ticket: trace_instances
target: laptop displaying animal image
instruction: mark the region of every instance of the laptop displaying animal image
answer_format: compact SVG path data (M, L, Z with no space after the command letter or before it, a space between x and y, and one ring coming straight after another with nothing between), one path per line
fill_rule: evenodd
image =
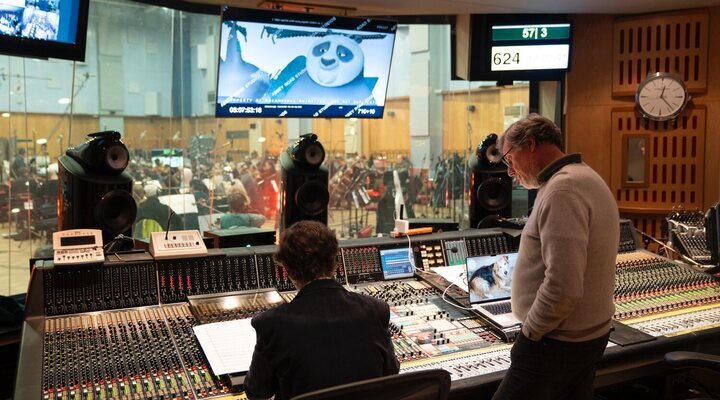
M468 257L466 261L469 301L474 310L475 310L501 327L511 327L521 323L513 314L510 305L512 276L517 258L517 253L510 253L487 256Z

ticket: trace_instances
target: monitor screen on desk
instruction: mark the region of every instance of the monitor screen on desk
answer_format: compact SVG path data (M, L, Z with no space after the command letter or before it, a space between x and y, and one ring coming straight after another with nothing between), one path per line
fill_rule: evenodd
M415 268L414 263L414 256L409 248L404 247L400 248L380 250L381 265L384 279L396 279L413 277Z

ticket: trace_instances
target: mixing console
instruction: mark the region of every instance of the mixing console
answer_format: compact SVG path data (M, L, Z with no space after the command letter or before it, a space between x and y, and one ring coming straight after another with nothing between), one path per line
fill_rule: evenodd
M390 306L390 328L397 358L402 362L432 357L490 346L502 342L498 336L491 332L486 324L475 317L471 312L449 305L441 299L430 285L421 281L409 280L389 283L374 283L356 288L356 291L385 300Z
M50 318L44 321L42 395L44 399L95 399L118 398L148 399L163 398L200 398L227 391L207 370L204 359L192 336L187 337L188 313L171 309L168 320L172 335L165 322L165 317L159 308L154 307L93 314L85 314L69 317Z
M653 336L675 336L703 329L707 329L716 327L720 327L720 306L716 305L701 306L696 308L671 312L657 316L645 317L623 321L624 323Z
M465 243L465 241L461 239L462 240L448 240L444 241L445 254L448 261L447 264L448 266L465 264L468 255Z
M30 285L15 398L72 399L186 399L216 397L230 391L209 369L191 328L197 324L251 317L294 298L296 292L285 271L274 262L275 245L213 251L205 258L153 261L148 255L129 255L100 267L82 265L52 268L52 264L37 263ZM408 245L407 239L374 238L341 243L336 279L357 292L385 300L391 308L390 331L402 372L439 368L449 371L454 381L503 371L509 367L509 346L501 338L508 338L467 309L446 303L441 294L448 284L439 275L420 273L424 280L410 279L383 281L379 251ZM654 336L674 336L720 326L720 291L717 278L647 252L636 250L633 226L621 223L621 241L616 266L616 320ZM424 267L463 264L467 256L504 253L516 250L511 238L498 230L472 231L413 236L410 244L416 258ZM462 304L467 301L451 288L446 294Z
M404 373L432 369L443 369L449 372L452 380L454 381L507 370L510 365L510 345L499 345L491 347L484 348L466 352L458 353L426 359L401 363L400 372Z
M634 231L634 227L630 220L621 220L620 227L620 235L618 252L622 253L625 252L635 251L638 247L636 240L636 235Z
M491 255L494 254L508 253L517 250L508 243L506 236L502 233L497 233L497 234L468 238L464 239L467 245L467 256Z
M242 254L231 257L217 256L202 258L194 258L157 261L159 278L160 296L163 303L181 302L187 300L187 296L212 293L217 293L247 290L257 288L258 282L255 259L253 253L247 249L247 254Z
M267 289L259 291L253 291L245 293L229 294L216 296L208 295L192 297L189 298L190 307L193 314L200 323L209 323L250 318L266 310L274 307L285 302L285 301L277 291L273 289Z
M694 232L678 232L673 235L673 242L680 252L686 255L698 263L711 263L711 254L707 244L706 236L704 231L696 231Z
M350 283L373 281L378 281L383 279L382 271L380 263L379 248L376 246L366 246L368 247L343 248L342 251L347 278Z
M44 301L45 314L50 316L157 304L156 272L154 264L149 260L144 262L130 263L108 263L101 267L82 265L46 270L44 274Z
M438 240L430 242L426 242L418 245L413 245L412 247L417 267L426 271L433 267L444 266L446 264L443 258L441 241Z
M666 259L644 252L638 251L618 255L617 262L615 291L616 319L620 320L685 308L716 302L720 300L720 288L716 277L692 270Z

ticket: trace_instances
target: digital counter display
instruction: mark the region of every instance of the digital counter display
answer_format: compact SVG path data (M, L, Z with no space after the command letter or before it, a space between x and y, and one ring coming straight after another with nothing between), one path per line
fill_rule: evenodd
M531 24L495 25L491 26L490 65L490 71L526 71L565 70L569 69L571 23L555 23L553 24Z
M95 244L95 236L76 236L62 237L60 238L61 246L65 247L66 246L92 245Z
M570 38L570 23L563 24L526 25L518 25L492 26L492 41L499 41L550 40L566 40Z

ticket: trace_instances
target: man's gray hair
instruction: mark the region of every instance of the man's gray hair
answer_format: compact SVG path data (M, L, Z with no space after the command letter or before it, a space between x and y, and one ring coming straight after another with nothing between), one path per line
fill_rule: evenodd
M554 122L547 118L535 113L531 113L526 117L512 124L505 132L498 142L498 145L501 149L506 140L512 146L517 146L524 142L528 137L533 136L537 143L546 143L553 144L563 151L563 136L560 130Z

